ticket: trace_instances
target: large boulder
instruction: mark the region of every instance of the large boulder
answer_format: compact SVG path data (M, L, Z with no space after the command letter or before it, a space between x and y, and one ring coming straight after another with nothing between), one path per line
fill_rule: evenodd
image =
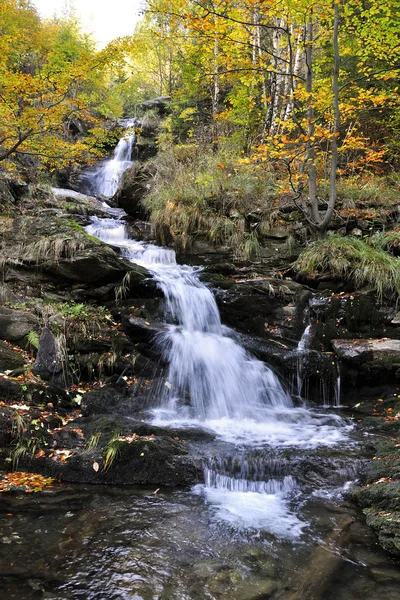
M9 347L5 342L0 342L0 373L7 370L13 370L21 367L26 363L22 355L18 352Z
M106 244L87 234L79 224L69 218L51 214L43 214L43 216L29 217L19 217L13 220L9 228L2 237L2 248L8 268L6 272L6 281L33 286L51 284L61 285L82 283L100 285L121 281L126 273L130 273L130 288L147 287L144 283L149 277L147 270L126 260L116 251Z
M63 374L63 365L61 360L59 354L55 337L51 330L44 326L41 335L36 359L32 367L32 371L35 375L39 375L44 381L60 381L62 384Z
M12 309L2 306L0 309L0 339L19 344L25 345L26 337L30 331L33 331L38 329L39 322L37 317L31 313Z
M150 188L149 179L152 174L152 170L135 162L134 164L125 171L122 176L118 191L114 197L114 201L116 202L118 207L122 208L128 215L141 219L146 219L146 212L141 203L143 198Z

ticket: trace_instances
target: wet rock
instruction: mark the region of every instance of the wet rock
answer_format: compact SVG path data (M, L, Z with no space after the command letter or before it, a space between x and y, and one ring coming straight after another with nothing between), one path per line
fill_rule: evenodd
M141 203L144 196L150 189L150 185L149 180L153 174L153 170L146 166L141 165L136 162L123 173L119 187L114 199L118 207L122 208L128 215L141 219L146 219L146 211Z
M165 325L161 323L147 321L147 319L125 314L122 319L122 329L131 340L135 342L140 342L153 343L156 336L161 332L165 331Z
M127 395L120 389L106 387L92 392L86 393L83 397L81 407L82 415L86 417L93 415L98 415L115 414L117 407L121 405L124 401L129 401Z
M0 339L12 342L16 342L24 348L27 334L31 331L34 331L38 329L39 321L37 317L30 313L11 309L6 307L0 307Z
M303 313L308 301L311 296L311 292L296 282L271 278L259 278L239 281L227 291L221 291L217 293L217 299L223 320L229 325L245 333L268 337L273 336L296 339L300 337L303 327Z
M385 338L381 339L332 340L332 345L335 353L346 366L356 370L357 374L357 381L365 377L376 385L380 382L385 380L388 375L394 380L400 380L400 340Z
M156 436L134 437L131 442L122 439L114 440L113 444L116 449L111 464L106 464L106 448L73 454L64 462L42 457L37 459L27 458L20 462L20 466L35 472L39 472L47 476L52 476L64 482L89 483L103 483L115 485L125 485L184 486L190 485L202 480L202 469L199 460L187 455L187 451L183 442L175 440L171 437Z
M0 372L10 370L14 370L24 366L25 361L22 355L11 348L4 342L0 342Z

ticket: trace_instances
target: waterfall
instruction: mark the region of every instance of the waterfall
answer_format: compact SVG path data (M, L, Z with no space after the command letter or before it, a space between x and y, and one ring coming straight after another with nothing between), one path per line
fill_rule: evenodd
M200 426L210 429L229 442L239 444L310 447L335 444L343 438L344 423L337 415L319 414L302 407L294 407L291 397L284 389L275 373L264 363L251 356L235 339L231 330L222 325L218 308L211 290L200 280L198 267L177 264L174 250L129 239L123 221L116 219L100 219L94 216L86 232L118 247L127 259L149 269L164 295L166 306L165 318L168 324L166 332L159 335L157 340L165 362L169 365L166 385L159 407L154 410L154 423L159 425Z
M133 129L136 123L136 119L126 119L120 123L127 129L127 133L120 139L114 151L112 158L103 162L88 178L94 194L102 195L107 198L112 198L116 192L123 172L132 164L132 152L135 139L135 133Z
M298 352L304 352L304 351L309 349L312 337L312 323L308 324L303 333L297 347Z
M243 445L257 449L266 445L270 448L313 448L333 445L345 439L345 433L350 428L336 415L315 412L304 407L295 406L274 372L263 362L256 359L243 348L232 330L222 324L216 301L210 289L200 280L200 267L177 264L174 250L130 239L120 209L109 209L110 218L92 217L86 231L104 242L117 246L125 258L148 269L164 296L166 329L156 339L162 358L168 366L168 373L158 406L153 409L150 417L156 426L201 427L213 432L221 439L241 449ZM213 506L215 517L237 527L252 529L264 529L278 536L293 539L299 537L306 524L293 513L293 505L299 492L296 480L284 470L274 454L258 463L254 458L246 460L239 452L239 457L228 461L221 459L205 466L204 483L193 490ZM118 179L129 161L133 136L120 140L111 160L103 164L96 172L97 193L113 196ZM297 349L299 357L306 358L312 333L310 324L306 329Z

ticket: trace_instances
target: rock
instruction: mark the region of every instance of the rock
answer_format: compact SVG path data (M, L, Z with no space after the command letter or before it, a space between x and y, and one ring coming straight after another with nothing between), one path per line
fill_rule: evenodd
M351 235L357 237L361 238L363 235L363 233L361 229L359 228L355 228L351 231Z
M117 451L111 464L107 469L104 460L106 448L99 448L91 452L85 451L79 451L64 462L55 461L51 458L42 458L34 459L29 457L23 458L20 462L20 468L54 477L64 482L89 483L120 485L187 486L202 481L203 471L199 460L194 457L187 456L187 451L184 443L169 436L141 436L133 439L131 443L123 440L114 442ZM94 462L99 465L99 469L93 469Z
M119 187L117 192L113 198L119 208L121 208L129 215L141 219L146 219L146 212L144 208L141 204L141 201L150 188L149 179L152 174L152 170L137 163L135 163L123 173Z
M8 258L9 268L6 273L6 281L24 281L25 285L36 285L51 281L62 285L76 283L103 285L108 283L120 281L127 272L131 273L131 288L140 287L150 275L146 269L128 261L106 244L87 234L79 224L69 218L48 215L33 217L21 217L14 219L12 229L3 236L4 253Z
M99 208L99 202L95 198L69 189L57 188L54 187L50 189L54 195L58 198L64 199L64 200L68 201L83 202L87 202L93 204L93 208Z
M142 103L142 108L145 110L152 110L156 109L160 115L166 115L169 111L169 105L172 100L170 96L160 96L153 99L148 100Z
M126 395L119 390L107 387L95 391L84 394L81 405L81 410L84 417L95 415L115 414L116 407L125 401L129 401Z
M132 315L123 314L121 327L125 334L134 342L141 342L152 343L157 335L161 332L165 331L166 328L164 324L147 321L145 318L136 317Z
M63 365L61 361L57 350L56 341L54 336L50 329L44 327L41 334L37 355L31 371L36 375L40 376L44 381L57 380L62 380Z
M4 342L0 342L0 372L8 370L14 370L24 366L25 362L24 358L19 353L12 349Z
M373 509L365 509L367 524L374 530L378 537L380 545L387 551L399 557L400 555L400 511L384 510L377 511Z
M293 339L299 339L303 326L303 313L311 294L305 287L292 281L258 277L238 281L227 291L220 291L217 295L217 300L222 317L225 323L245 333L268 337L272 336Z
M394 325L400 325L400 312L397 312L394 318L392 319L391 323Z
M400 368L400 340L385 338L380 339L360 339L344 340L336 339L332 340L332 344L335 354L340 357L343 361L356 365L356 366L367 363L384 370L391 370Z
M1 339L11 342L15 342L24 347L25 338L30 331L38 330L39 322L37 317L30 313L22 311L20 311L5 307L0 307L0 339Z

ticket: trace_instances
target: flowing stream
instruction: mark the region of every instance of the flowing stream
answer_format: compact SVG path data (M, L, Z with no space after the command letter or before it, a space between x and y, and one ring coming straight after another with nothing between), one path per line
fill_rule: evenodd
M396 572L353 507L343 502L343 492L357 473L357 440L349 422L326 408L314 409L298 399L293 400L274 372L266 364L254 358L238 342L232 331L223 325L213 293L200 279L201 268L177 264L174 250L130 239L122 211L110 209L108 218L93 217L86 231L119 249L127 259L148 269L164 296L166 329L156 337L159 351L168 366L163 390L147 418L155 425L208 432L214 435L204 459L204 482L187 491L177 491L70 486L57 501L37 500L37 507L19 511L17 518L8 521L10 530L0 551L11 553L14 565L23 560L32 573L22 591L10 584L3 598L30 600L40 597L34 573L47 575L51 590L44 597L55 600L255 600L281 598L291 576L299 579L299 589L318 574L332 573L330 586L313 595L311 600L399 599ZM92 189L111 198L123 170L130 164L133 138L129 133L118 145L112 159L102 164L92 176ZM307 350L312 327L307 328L299 346L299 355ZM341 522L352 523L345 538L341 535ZM305 590L295 600L310 600ZM28 559L23 551L27 546L32 549ZM340 580L333 577L340 563Z

